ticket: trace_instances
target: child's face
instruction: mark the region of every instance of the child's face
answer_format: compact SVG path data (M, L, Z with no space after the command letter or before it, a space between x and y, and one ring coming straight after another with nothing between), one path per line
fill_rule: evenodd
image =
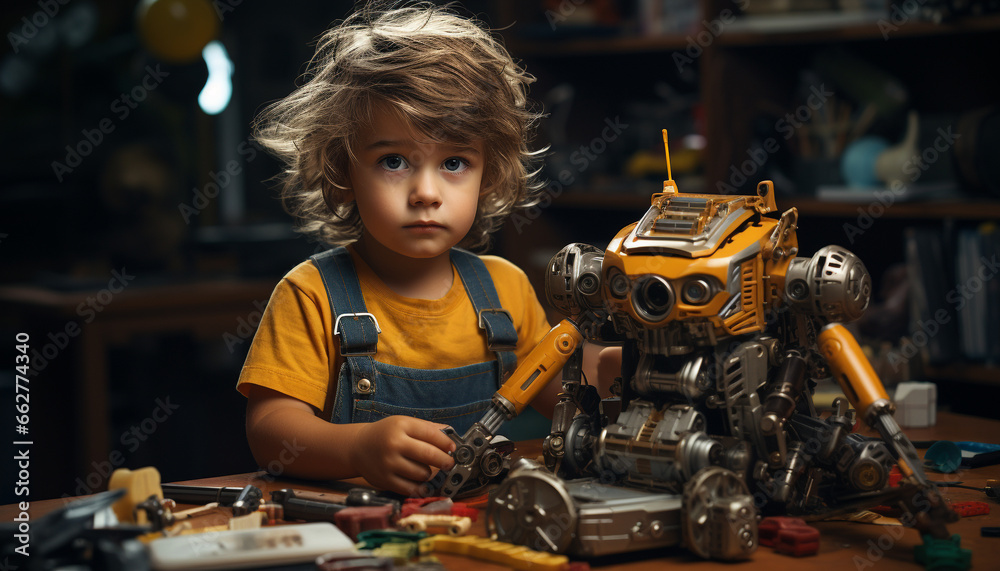
M479 141L464 145L429 142L395 114L379 105L374 110L372 128L358 137L356 144L357 163L350 167L352 193L364 226L363 239L373 239L383 246L399 254L414 258L434 257L446 252L464 238L474 222L481 188L485 157L483 143Z

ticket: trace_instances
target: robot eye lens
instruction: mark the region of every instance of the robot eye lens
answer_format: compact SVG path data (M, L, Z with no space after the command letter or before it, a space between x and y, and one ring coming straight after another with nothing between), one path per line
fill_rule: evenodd
M669 283L659 276L648 276L638 280L632 297L633 307L640 316L649 321L659 321L666 317L669 313L674 303L674 292Z
M695 304L702 304L709 300L711 296L711 286L703 279L696 279L688 282L684 285L682 297L686 303Z
M627 277L620 273L615 273L610 280L610 288L612 295L618 298L624 298L628 291L629 285L629 281Z
M669 293L661 284L653 283L648 287L646 288L647 302L650 308L661 310L670 306L670 298Z
M588 273L581 276L578 282L578 288L582 294L583 293L587 295L595 293L598 289L600 284L599 279L595 275Z
M807 298L809 293L809 288L805 281L798 279L800 280L795 280L790 283L787 288L788 295L795 300L803 300Z

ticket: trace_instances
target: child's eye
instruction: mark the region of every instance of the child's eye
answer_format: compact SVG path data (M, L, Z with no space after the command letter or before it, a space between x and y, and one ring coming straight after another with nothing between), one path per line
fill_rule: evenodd
M451 173L457 173L462 172L469 167L468 163L463 159L456 157L446 159L442 164L442 167L447 171Z
M406 162L400 155L391 155L383 158L378 162L385 170L394 172L406 168Z

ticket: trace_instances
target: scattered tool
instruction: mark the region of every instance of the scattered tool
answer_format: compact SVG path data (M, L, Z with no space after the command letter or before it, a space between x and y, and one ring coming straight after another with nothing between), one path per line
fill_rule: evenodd
M325 499L320 499L321 494L285 488L271 492L272 502L281 506L282 513L280 519L290 520L319 521L334 522L336 514L350 506L332 502Z
M170 484L161 485L163 496L172 499L178 503L189 504L205 504L214 502L221 506L233 508L233 514L237 516L256 511L263 500L263 493L257 486L249 485L242 488L236 487L213 487Z
M368 506L389 505L393 507L393 513L398 513L400 509L400 505L399 501L380 495L377 491L364 488L351 488L348 492L345 502L347 506Z

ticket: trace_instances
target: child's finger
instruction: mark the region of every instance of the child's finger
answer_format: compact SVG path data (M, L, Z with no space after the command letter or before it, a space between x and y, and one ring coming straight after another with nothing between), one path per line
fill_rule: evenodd
M421 483L425 482L431 478L433 471L428 464L423 463L413 459L404 457L399 465L395 466L394 472L394 476L403 479L412 484Z
M402 453L408 459L425 466L429 466L447 470L454 466L454 461L449 452L445 451L433 444L418 439L414 441L414 445Z
M455 448L454 442L442 431L447 425L429 422L418 422L407 431L410 436L417 439L428 443L445 452L451 453Z

